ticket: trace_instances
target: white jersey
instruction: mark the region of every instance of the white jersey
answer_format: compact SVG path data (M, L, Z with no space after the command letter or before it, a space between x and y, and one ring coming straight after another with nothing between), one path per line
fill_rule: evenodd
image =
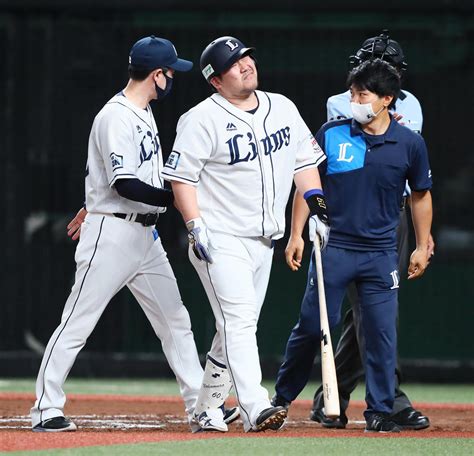
M135 178L155 187L163 188L163 181L161 174L163 164L158 133L152 111L149 104L146 109L141 109L133 104L122 94L118 94L111 99L95 117L89 138L87 166L85 183L86 199L86 207L89 212L108 214L118 213L133 214L137 213L164 212L166 208L161 208L121 197L113 186L118 179Z
M412 94L406 90L402 90L400 95L396 102L395 107L391 110L403 116L399 123L405 126L416 132L421 133L423 122L423 118L421 106L417 98ZM327 101L327 120L330 121L353 117L350 105L350 90L346 91L346 92L331 96Z
M198 203L202 217L211 230L244 237L264 237L277 240L283 236L285 227L285 210L295 173L319 165L325 158L324 154L301 117L295 105L287 98L278 94L256 91L259 103L258 109L252 114L237 108L219 94L214 94L183 115L178 122L176 139L171 153L163 171L164 178L197 186Z

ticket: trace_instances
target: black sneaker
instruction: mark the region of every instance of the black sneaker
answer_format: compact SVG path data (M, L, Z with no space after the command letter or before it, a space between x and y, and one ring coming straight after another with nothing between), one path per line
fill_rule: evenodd
M65 432L76 431L77 427L72 421L62 416L56 417L44 420L32 429L35 432Z
M313 409L310 414L309 419L322 424L323 427L333 429L345 429L348 422L348 418L344 412L341 412L340 416L334 419L328 417L324 414L323 409Z
M282 407L286 410L288 411L290 404L291 406L291 401L288 401L284 398L275 393L275 394L270 401L272 406L277 407Z
M411 430L418 430L428 428L430 424L429 418L423 415L418 411L411 407L408 407L390 417L395 424L402 429Z
M221 407L224 417L224 421L227 425L232 423L238 419L240 415L240 411L239 407L225 408L223 404Z
M257 418L255 425L255 432L264 431L269 429L272 430L278 430L283 427L287 416L287 410L281 406L271 407L263 410Z
M373 413L370 417L366 418L366 425L365 432L395 433L400 432L400 428L392 421L390 415L385 413Z

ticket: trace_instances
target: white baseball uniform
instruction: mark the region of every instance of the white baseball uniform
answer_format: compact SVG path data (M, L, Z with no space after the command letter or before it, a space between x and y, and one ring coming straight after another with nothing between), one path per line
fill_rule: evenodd
M245 431L250 430L260 412L270 406L268 392L261 385L261 374L256 337L257 323L269 280L273 250L272 241L282 237L285 229L285 210L295 173L319 165L324 159L324 155L292 102L282 95L256 91L259 105L254 114L242 111L218 94L214 94L183 115L179 121L173 150L163 170L163 178L196 186L200 213L210 232L210 250L213 260L212 264L197 260L190 248L189 256L205 288L216 319L217 333L210 352L211 357L226 365L229 370L239 403Z
M159 208L120 197L113 185L117 179L136 178L156 187L162 187L162 159L158 134L151 108L140 109L120 94L111 99L96 116L90 134L88 152L88 171L86 179L86 205L88 210L75 255L77 265L75 282L65 305L60 324L51 337L45 351L36 384L36 401L31 413L33 427L44 420L62 415L66 399L62 387L75 360L111 298L126 285L140 304L161 342L166 357L177 378L188 415L192 416L203 375L192 332L189 315L181 300L175 277L155 228L134 221L137 214L151 212L156 213ZM126 214L126 219L115 217L114 213Z

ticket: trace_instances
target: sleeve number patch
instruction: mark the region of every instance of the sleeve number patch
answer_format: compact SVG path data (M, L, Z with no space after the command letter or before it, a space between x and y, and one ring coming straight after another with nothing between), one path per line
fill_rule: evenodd
M124 156L113 153L111 153L110 156L112 167L113 170L115 170L119 168L123 168L123 157Z
M175 170L178 164L180 156L180 153L175 151L172 151L168 158L167 162L165 163L165 167L167 167Z

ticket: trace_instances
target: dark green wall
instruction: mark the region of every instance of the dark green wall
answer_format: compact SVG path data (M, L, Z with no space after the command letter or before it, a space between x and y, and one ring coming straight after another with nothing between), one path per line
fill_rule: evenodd
M138 38L152 33L172 39L182 57L197 61L204 46L218 35L231 34L256 47L262 89L280 92L293 99L310 128L315 131L325 120L326 97L344 90L348 56L357 50L364 39L387 27L404 48L409 67L404 85L421 100L425 119L423 134L429 147L435 184L433 191L435 211L434 233L437 244L435 260L424 278L416 283L405 283L401 291L400 328L400 353L403 358L473 359L470 330L473 320L471 279L474 271L474 224L471 206L474 163L470 134L474 71L473 64L474 20L469 2L403 2L384 6L374 14L370 2L361 2L356 7L349 1L318 7L315 2L239 2L223 10L221 2L147 1L42 1L0 1L0 51L3 63L0 82L2 92L0 150L1 166L0 193L2 265L1 286L0 351L28 349L24 335L29 332L44 344L57 324L74 276L74 244L65 236L65 225L83 201L87 139L93 118L104 103L125 85L128 50ZM305 273L291 274L283 264L284 239L276 246L275 263L259 330L260 349L264 357L280 357L287 337L298 315L299 302L304 290ZM123 291L112 302L85 349L100 352L127 351L160 351L159 344L136 303ZM187 262L185 250L186 240L179 215L173 209L160 220L159 227L191 315L200 352L206 352L213 334L212 315L194 271ZM170 152L178 116L210 93L197 67L189 74L177 76L172 95L155 111L165 156Z

